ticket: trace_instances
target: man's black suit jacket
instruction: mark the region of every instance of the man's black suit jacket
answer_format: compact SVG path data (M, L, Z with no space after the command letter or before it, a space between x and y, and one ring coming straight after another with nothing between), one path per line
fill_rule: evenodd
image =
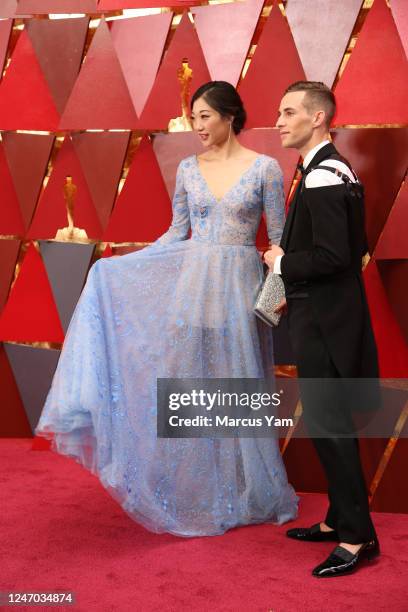
M378 377L377 352L361 272L362 258L366 251L366 239L364 221L364 199L349 196L346 184L313 188L298 188L294 201L290 208L282 237L281 244L285 254L281 261L281 274L288 293L295 287L303 291L307 291L314 313L335 366L342 377ZM331 142L320 149L310 163L310 168L333 155L339 155Z

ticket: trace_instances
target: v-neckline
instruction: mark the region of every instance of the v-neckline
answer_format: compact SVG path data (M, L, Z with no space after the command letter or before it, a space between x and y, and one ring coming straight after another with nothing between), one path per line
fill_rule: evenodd
M218 204L222 202L232 190L236 188L236 187L240 182L242 178L246 174L252 169L256 162L263 154L258 154L250 165L240 176L237 180L225 193L221 198L217 198L213 193L209 186L208 182L205 178L201 170L197 155L194 155L197 170L201 179L206 187L209 194Z

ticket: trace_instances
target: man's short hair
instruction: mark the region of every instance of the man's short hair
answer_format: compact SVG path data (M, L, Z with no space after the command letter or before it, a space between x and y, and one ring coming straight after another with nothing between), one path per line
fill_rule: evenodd
M298 81L293 83L286 89L285 94L297 91L304 91L306 94L304 98L303 103L307 110L310 113L316 110L324 110L326 115L326 124L329 128L336 111L336 103L334 93L324 83L315 81Z

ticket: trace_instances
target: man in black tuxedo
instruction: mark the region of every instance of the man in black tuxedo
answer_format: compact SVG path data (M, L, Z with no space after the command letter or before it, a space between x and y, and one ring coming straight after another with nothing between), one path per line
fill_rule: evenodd
M289 210L280 246L274 245L265 255L265 261L271 270L283 276L286 298L277 309L287 312L288 327L300 379L377 378L378 374L377 353L361 273L362 256L366 253L363 189L347 160L340 156L330 140L329 127L335 112L334 94L322 83L306 81L292 84L286 91L281 102L277 123L283 146L296 148L302 156L301 177ZM363 560L379 555L379 544L370 518L366 488L359 455L358 440L354 437L335 436L338 432L350 431L351 415L347 401L342 403L330 385L322 385L318 403L310 397L300 382L304 418L328 480L329 507L325 520L308 528L289 529L287 536L302 541L335 541L339 543L327 559L313 570L313 575L320 577L338 576L355 570ZM323 430L336 432L317 438L320 424ZM325 429L328 423L333 424L333 430Z

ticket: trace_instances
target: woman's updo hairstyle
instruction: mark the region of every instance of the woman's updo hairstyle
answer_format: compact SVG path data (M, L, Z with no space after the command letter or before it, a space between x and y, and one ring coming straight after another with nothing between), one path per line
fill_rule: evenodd
M239 134L245 124L247 116L242 100L233 85L225 81L211 81L199 87L192 97L191 102L191 110L195 101L200 98L203 97L206 102L223 117L233 116L232 127L235 134Z

